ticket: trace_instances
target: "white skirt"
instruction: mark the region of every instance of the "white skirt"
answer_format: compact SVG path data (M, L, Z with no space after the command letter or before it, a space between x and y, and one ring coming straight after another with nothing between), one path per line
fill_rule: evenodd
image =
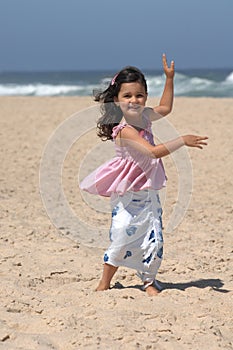
M136 192L126 192L123 196L112 195L111 199L112 211L112 221L110 231L110 238L111 244L104 255L104 262L114 266L125 266L136 270L144 283L153 283L156 275L161 263L163 254L162 216L162 211L158 191L150 189Z

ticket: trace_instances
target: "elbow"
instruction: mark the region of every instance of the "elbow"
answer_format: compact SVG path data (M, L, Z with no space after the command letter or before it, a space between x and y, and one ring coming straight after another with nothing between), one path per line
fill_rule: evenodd
M165 108L164 106L163 112L163 116L165 116L169 114L169 112L170 114L172 110L172 106L166 106Z
M172 105L170 106L164 105L162 106L161 106L158 112L159 112L159 114L163 116L163 117L169 115L167 114L171 113L172 109Z

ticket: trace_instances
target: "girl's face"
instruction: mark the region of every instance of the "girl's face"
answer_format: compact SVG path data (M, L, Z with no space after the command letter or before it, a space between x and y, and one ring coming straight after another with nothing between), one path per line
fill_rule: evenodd
M136 118L140 116L143 110L146 103L147 98L147 94L144 87L141 83L137 82L134 82L130 83L124 83L122 84L119 92L117 97L115 97L114 102L118 102L125 118Z

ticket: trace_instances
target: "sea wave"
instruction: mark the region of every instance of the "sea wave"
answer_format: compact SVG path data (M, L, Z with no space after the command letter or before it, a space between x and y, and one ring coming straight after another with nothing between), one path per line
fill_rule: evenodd
M0 95L5 96L75 96L91 96L94 90L104 90L108 85L110 83L111 77L108 76L102 77L96 80L92 79L88 75L88 81L73 80L66 81L61 79L61 85L58 81L54 82L52 78L48 78L48 81L42 82L28 80L23 76L24 80L18 79L16 82L12 83L12 76L9 84L4 76L5 81L0 80ZM175 95L178 96L205 97L233 97L233 70L230 74L228 70L228 74L220 79L203 76L199 76L194 74L191 76L180 72L176 72L175 77ZM148 86L149 96L161 96L164 86L165 76L162 74L146 74L146 78Z
M233 84L233 72L231 72L226 78L226 82L232 82Z
M174 91L176 96L205 97L233 97L233 72L227 76L225 80L221 81L215 81L210 79L198 77L190 77L186 75L180 73L176 73L175 80L175 84ZM160 96L162 93L164 84L164 80L163 76L158 76L156 77L149 77L147 80L148 84L148 88L151 95Z
M94 85L83 86L81 85L68 85L60 84L62 85L44 84L4 84L0 85L0 95L5 96L14 96L18 95L23 96L45 96L78 95L89 95L92 90L97 87Z

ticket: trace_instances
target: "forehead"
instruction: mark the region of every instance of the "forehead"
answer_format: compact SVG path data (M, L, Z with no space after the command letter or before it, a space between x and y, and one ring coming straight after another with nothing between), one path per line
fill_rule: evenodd
M133 93L142 93L146 94L144 85L138 82L133 82L131 83L123 83L121 84L120 93L130 92Z

